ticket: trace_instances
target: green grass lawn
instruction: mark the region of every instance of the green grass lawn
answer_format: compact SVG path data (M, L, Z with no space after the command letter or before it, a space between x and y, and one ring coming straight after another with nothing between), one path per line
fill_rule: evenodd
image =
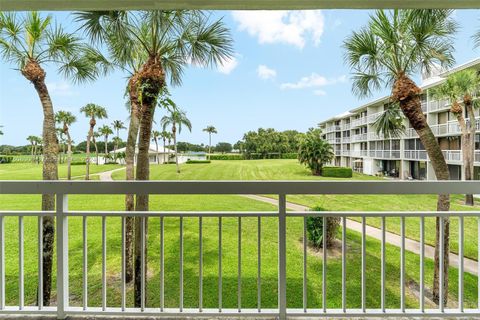
M255 161L215 161L210 164L182 165L182 174L176 175L174 165L155 165L151 167L152 179L218 180L261 179L283 180L324 179L311 176L308 171L293 160L259 160ZM319 205L331 210L434 210L435 196L393 196L295 196L287 199L310 206ZM151 196L151 210L194 210L257 211L276 210L271 205L238 196ZM262 305L265 309L277 305L277 218L262 218ZM257 246L257 218L242 218L242 307L256 308ZM288 218L287 232L288 307L302 307L302 218ZM237 308L237 218L223 218L223 304L225 308ZM179 218L165 218L165 302L167 307L178 307L179 277ZM198 302L198 218L184 218L184 273L185 307L196 307ZM218 218L204 218L204 307L217 307L218 243ZM120 302L120 218L107 218L107 229L108 306L118 306ZM89 221L88 247L89 251L89 305L101 306L101 245L100 218L91 217ZM71 304L80 305L82 298L82 242L81 218L69 218ZM347 230L347 304L349 308L360 308L360 234ZM17 219L9 216L6 220L6 247L7 304L18 304ZM33 305L36 295L37 271L36 218L28 217L25 221L25 268L26 302ZM149 263L148 306L159 306L159 218L150 218L149 223L148 257ZM367 308L380 307L380 242L367 237ZM77 196L69 196L69 207L73 210L123 210L123 196ZM308 304L311 309L321 307L322 263L321 254L310 250L308 257ZM341 260L337 250L329 253L327 279L327 307L334 308L341 307ZM399 308L399 273L400 249L387 245L387 307ZM40 209L40 196L0 196L0 210ZM9 168L0 165L0 179L39 179L41 168L20 167L13 163ZM419 282L419 256L406 252L407 281L412 287ZM477 277L465 274L465 306L475 307L477 297ZM477 225L467 221L466 251L475 256ZM458 274L456 268L450 268L450 300L456 299ZM425 286L432 287L433 261L426 259ZM407 289L407 307L419 307L411 289ZM417 228L418 221L407 219L407 233L414 238L417 232L408 229ZM390 230L398 232L398 222L390 217L386 222ZM128 288L128 303L132 306L133 297L132 288ZM123 179L125 172L114 172L114 179ZM452 243L456 240L454 219L452 225ZM354 179L378 179L357 174ZM366 223L374 225L379 221L369 217ZM427 238L431 240L434 234L427 228ZM462 208L456 196L454 207ZM101 170L115 167L94 166ZM433 227L430 221L426 228Z

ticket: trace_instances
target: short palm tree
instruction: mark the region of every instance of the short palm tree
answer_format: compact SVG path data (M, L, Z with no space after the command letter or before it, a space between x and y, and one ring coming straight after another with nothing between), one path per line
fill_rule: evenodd
M96 119L100 119L107 118L107 112L105 108L101 106L91 103L89 103L80 109L80 112L84 114L89 120L89 129L87 137L86 146L86 174L85 179L89 181L90 151L90 142L93 140L96 149L97 157L97 165L98 163L98 151L97 149L94 129L96 124Z
M161 136L161 133L158 131L154 130L153 132L152 130L152 141L154 141L156 146L156 161L158 165L159 163L159 159L158 144L158 140Z
M209 135L209 154L208 156L210 160L211 148L211 136L212 134L216 134L218 133L216 128L213 126L210 125L203 129L203 131L208 133Z
M449 75L444 83L440 86L436 87L431 91L432 95L435 99L447 99L451 104L451 113L454 114L461 130L461 144L464 168L464 174L465 180L472 180L474 173L475 134L476 132L474 107L477 103L473 98L480 88L480 77L475 70L468 69ZM474 206L474 199L472 194L467 194L465 200L466 205ZM465 119L464 114L468 114L469 118L469 123Z
M36 136L31 135L27 137L27 141L29 141L31 146L31 160L33 164L35 161L36 150L36 146L38 141L38 137Z
M178 109L170 111L168 115L164 116L161 120L161 124L164 131L166 128L171 126L171 129L174 146L175 158L176 163L177 173L180 173L179 163L178 162L177 139L177 131L179 135L180 134L183 126L187 127L188 130L191 131L192 125L190 121L186 116L185 112L177 108Z
M116 133L116 137L114 147L114 161L116 161L116 156L117 158L116 152L118 148L118 144L121 140L119 136L120 129L121 130L126 129L125 125L124 125L123 121L119 120L115 120L112 122L112 126Z
M391 99L393 103L398 103L401 110L417 133L428 154L433 169L438 180L449 180L449 170L439 145L423 114L421 107L421 97L422 91L412 79L414 74L421 71L430 72L435 63L445 68L454 64L453 51L453 36L457 29L457 25L452 18L452 10L394 10L390 11L378 10L370 16L369 23L358 31L354 31L344 42L346 62L353 71L353 92L360 97L370 96L373 90L378 90L384 87L391 89ZM433 294L435 302L438 302L439 292L438 272L439 268L438 249L437 244ZM448 211L450 206L449 195L440 195L437 204L437 210L442 211ZM445 217L445 252L449 252L449 220ZM446 254L444 264L445 275L444 279L448 279L448 254ZM445 299L448 295L448 281L444 281ZM439 221L437 217L437 230L439 225Z
M160 134L160 136L163 141L163 147L164 151L163 158L163 163L166 164L168 162L166 158L166 141L168 140L170 141L171 137L170 139L171 135L170 132L163 130Z
M148 153L151 135L154 112L159 97L165 90L167 75L174 86L181 83L183 70L191 64L202 66L215 66L222 63L233 54L231 37L228 29L221 19L210 22L210 16L195 10L162 11L158 10L150 11L121 12L115 11L91 12L82 12L77 15L77 20L83 22L83 28L93 41L105 44L111 54L111 59L124 70L129 70L131 75L127 87L131 108L130 124L126 151L127 179L133 179L133 161L135 153L135 139L139 136L136 176L136 180L149 180L149 158ZM137 219L135 225L136 231L136 260L140 261L141 241L145 235L140 234L142 219ZM135 203L135 211L148 211L148 195L137 195ZM135 288L135 307L141 306L141 274L136 271ZM133 210L133 195L126 197L127 210ZM132 231L127 229L127 238L131 238ZM139 265L134 268L138 270Z
M319 176L322 174L323 166L328 163L334 158L334 154L332 146L328 142L321 138L321 130L311 128L305 135L301 141L299 145L298 159L300 163L308 167L311 171L313 175Z
M67 179L71 181L71 172L72 150L72 141L69 129L71 125L76 121L76 117L70 112L60 110L55 115L55 121L63 126L62 129L63 133L67 136Z
M31 82L39 97L43 111L43 130L42 135L44 144L43 180L58 180L58 145L55 130L54 108L46 83L46 76L45 67L49 67L75 82L94 80L99 71L98 56L96 51L82 43L81 39L74 34L67 32L49 16L43 16L37 12L16 13L12 12L0 12L0 54L5 61L15 66L26 79ZM44 230L43 237L44 244L43 267L43 302L46 306L50 305L54 230L54 218L46 215L43 219ZM54 195L42 195L42 210L47 211L54 210L55 204Z
M104 145L105 153L105 160L107 159L108 155L108 137L113 134L113 130L107 125L104 125L98 129L98 132L104 137L104 141L105 147Z

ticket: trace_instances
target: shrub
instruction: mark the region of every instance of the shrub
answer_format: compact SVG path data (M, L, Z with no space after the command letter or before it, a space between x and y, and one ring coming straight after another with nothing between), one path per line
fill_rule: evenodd
M300 163L308 167L311 171L313 175L322 175L323 166L331 161L334 157L334 153L331 145L320 137L322 133L320 129L316 129L310 128L309 130L302 139L300 143L299 150L298 159Z
M209 157L210 160L244 160L244 158L242 154L211 154Z
M308 240L310 241L315 248L323 248L323 217L319 216L308 216L306 221L307 225ZM328 249L332 246L336 237L337 232L340 222L340 217L326 217L327 226L326 243ZM317 206L311 209L311 211L325 211L325 209Z
M13 156L0 156L0 164L3 163L11 163L13 160Z
M282 154L281 155L281 159L296 159L298 158L298 154L296 153L284 153Z
M211 161L209 160L187 160L187 162L185 163L190 164L198 164L211 163Z
M72 167L74 165L86 165L86 161L72 161L71 163Z
M322 172L322 176L325 177L346 178L351 178L353 175L353 171L351 168L345 167L323 167Z

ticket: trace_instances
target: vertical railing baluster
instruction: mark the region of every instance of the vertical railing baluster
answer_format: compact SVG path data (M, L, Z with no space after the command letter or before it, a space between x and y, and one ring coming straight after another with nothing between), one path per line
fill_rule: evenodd
M401 218L401 250L400 265L401 269L400 276L400 295L401 293L400 300L401 312L405 312L405 218L403 215Z
M420 219L420 309L422 313L425 311L425 305L424 300L425 302L424 296L425 298L424 285L424 268L425 246L425 218L422 216Z
M386 218L382 215L381 222L381 234L382 232L381 239L381 308L382 312L385 312L386 303L385 302L385 288L386 284L385 281L385 274L386 272L385 267L386 261L385 263L386 239Z
M180 246L180 296L180 301L179 306L180 312L183 312L184 292L183 275L184 277L183 264L183 245L183 218L181 215L180 220L180 228L179 226L180 232L180 240L179 238Z
M146 270L146 245L147 247L146 238L147 231L146 228L146 217L142 215L141 220L141 255L141 289L140 287L141 293L141 309L142 313L145 309L146 295L146 275L147 277Z
M126 217L122 215L121 222L121 234L122 232L121 239L121 265L122 263L121 270L121 310L125 312L126 304L126 258L125 253L126 247L125 243L126 239Z
M0 214L0 310L1 310L5 309L5 250L4 239L5 241L4 232L4 216Z
M203 224L202 217L199 217L199 310L201 313L203 306L203 255L203 234L202 236L203 230Z
M344 217L342 217L342 309L345 314L346 312L346 229L347 219L344 215Z
M308 295L307 288L307 248L308 244L307 235L307 218L305 215L303 218L303 282L302 286L303 290L303 311L306 312L307 310L307 293Z
M237 275L237 302L238 312L241 312L241 303L242 299L241 295L242 285L242 259L241 255L242 253L241 249L242 235L242 221L241 217L238 217L238 245L237 250L238 260L237 258L238 263L237 270L238 270Z
M326 282L327 278L326 274L327 262L327 240L326 242L327 236L327 217L323 216L322 220L323 224L322 246L323 251L322 272L322 308L324 313L326 313Z
M365 216L362 216L362 226L361 247L361 300L361 306L362 312L366 313L366 277L365 273L366 265L366 220Z
M218 304L219 312L222 312L222 217L219 217L218 222Z
M43 216L39 216L38 219L37 231L38 239L38 286L37 299L38 309L42 311L43 305ZM3 239L0 240L1 241L3 242Z
M18 233L18 238L19 244L18 242L19 268L19 309L23 311L24 305L24 225L23 220L24 220L22 215L20 215L18 219L19 226Z
M87 310L88 306L88 264L87 239L87 216L83 216L82 225L83 223L82 233L83 231L83 286L83 310Z
M106 291L107 291L106 270L106 217L102 215L102 310L105 311L107 303L106 299L107 295Z
M57 244L57 299L57 319L66 319L66 312L69 306L69 297L68 254L68 216L64 213L68 213L68 196L65 194L56 194L56 222Z
M278 297L279 319L282 320L286 320L286 194L279 194L278 205L279 210L278 223L278 261L279 265L278 278Z
M478 216L477 219L477 308L480 309L480 216Z
M160 274L160 311L162 311L163 313L164 307L164 218L162 215L160 218L160 269L161 267Z
M464 308L464 217L460 215L459 220L459 237L458 241L459 253L459 269L458 274L459 278L458 283L459 283L458 288L458 303L460 312L463 312Z
M259 216L257 222L257 274L257 308L258 312L261 312L261 216Z
M439 225L440 230L439 235L439 290L439 306L440 312L444 313L444 253L445 255L444 248L444 220L443 216L440 216L439 219L440 222Z

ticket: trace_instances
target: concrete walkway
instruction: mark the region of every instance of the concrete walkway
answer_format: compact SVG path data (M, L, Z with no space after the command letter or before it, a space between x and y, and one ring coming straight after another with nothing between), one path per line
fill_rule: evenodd
M119 168L112 170L98 173L100 182L101 181L113 181L112 174L114 172L118 171L125 170L125 167L121 167L123 168Z
M420 249L421 247L420 242L405 237L405 248L406 250L416 254L420 254ZM477 261L464 257L464 271L477 276ZM387 243L399 247L401 246L401 238L399 235L387 231L385 238ZM367 235L380 241L382 237L382 233L381 229L366 225L366 235ZM275 205L278 205L278 200L257 195L243 195L246 197L259 201ZM362 232L362 223L349 219L347 219L347 228L360 233ZM310 211L310 208L302 205L287 202L286 207L293 211ZM434 259L435 247L425 244L424 250L426 258ZM450 266L458 268L459 255L452 253L451 252L449 258Z

